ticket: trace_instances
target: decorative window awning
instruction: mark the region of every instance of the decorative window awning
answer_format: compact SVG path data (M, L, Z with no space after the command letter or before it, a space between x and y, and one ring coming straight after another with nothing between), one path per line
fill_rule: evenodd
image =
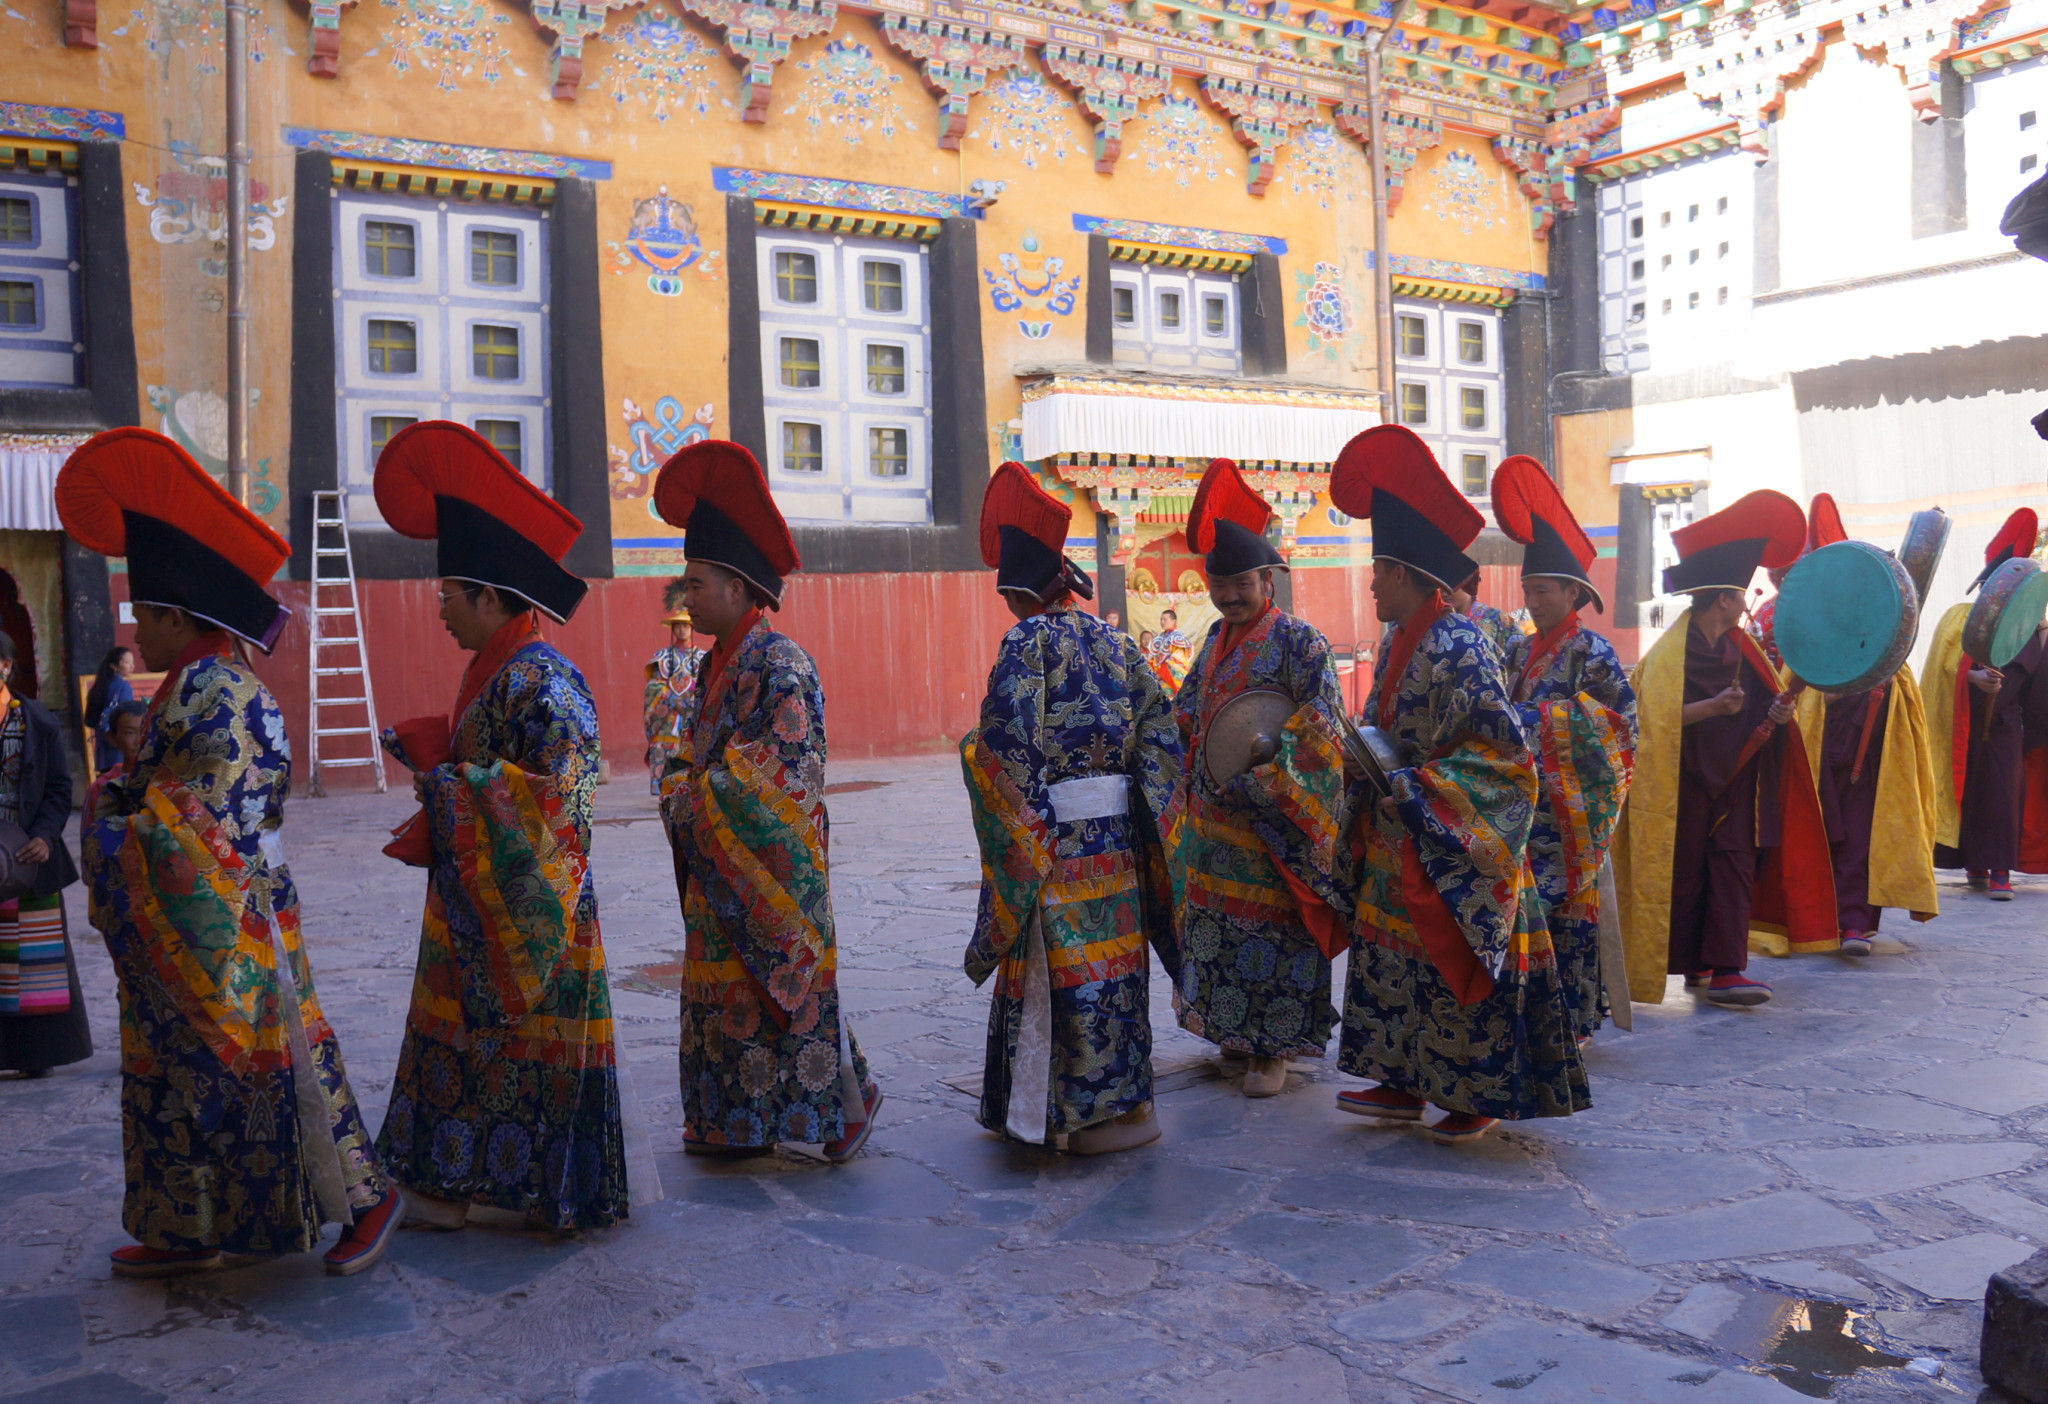
M11 170L24 163L29 170L45 174L60 173L76 173L78 166L78 149L73 143L34 138L0 137L0 170Z
M1108 243L1111 260L1191 268L1203 271L1239 273L1252 268L1254 260L1253 255L1176 247L1112 238Z
M552 203L558 178L610 179L611 168L608 162L548 153L482 147L356 133L288 127L283 130L287 144L296 149L327 151L332 159L336 186L397 194L538 204Z
M1466 303L1500 307L1509 305L1517 294L1512 290L1425 279L1407 279L1396 276L1391 281L1392 292L1396 297Z
M333 184L338 187L379 193L542 205L552 203L555 193L554 179L503 177L390 165L337 156L333 161Z
M1242 463L1328 465L1351 437L1382 422L1377 397L1373 392L1232 380L1163 379L1101 372L1051 372L1028 380L1023 388L1023 454L1030 460L1056 459L1064 455L1134 455L1150 459L1185 459L1205 464L1213 457L1229 457Z
M1394 294L1399 297L1457 302L1502 307L1509 305L1520 292L1544 289L1545 277L1536 273L1454 261L1395 254L1390 256L1390 280ZM1367 269L1374 267L1374 253L1368 249L1363 256Z
M937 217L848 211L777 201L757 200L755 204L755 222L772 227L872 238L890 238L929 242L936 240L942 231L942 221Z
M0 434L0 529L47 531L63 530L54 501L54 487L58 472L73 450L90 438L89 434L8 434Z

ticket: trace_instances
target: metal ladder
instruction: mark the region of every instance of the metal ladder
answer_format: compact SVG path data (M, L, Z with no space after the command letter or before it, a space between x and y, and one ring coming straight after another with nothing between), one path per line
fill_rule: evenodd
M348 529L341 491L313 492L314 530L309 618L309 725L310 745L308 795L323 798L322 767L373 766L379 794L387 789L376 709L368 669ZM323 758L323 741L352 737L366 740L368 754ZM362 708L367 722L363 725L324 725L323 708ZM327 684L351 695L323 696L322 679L356 679L353 690L339 681ZM352 649L356 660L345 667L340 661L346 654L323 655L323 650ZM346 621L345 632L328 634L327 621Z

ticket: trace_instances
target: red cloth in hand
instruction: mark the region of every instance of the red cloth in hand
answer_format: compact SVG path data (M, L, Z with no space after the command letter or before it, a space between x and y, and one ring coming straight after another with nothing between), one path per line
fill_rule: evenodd
M448 717L431 715L398 724L391 729L400 747L400 758L416 772L429 770L447 762L452 756L452 732ZM410 866L425 868L431 866L433 859L432 836L426 813L423 809L392 831L393 841L383 848L384 853Z

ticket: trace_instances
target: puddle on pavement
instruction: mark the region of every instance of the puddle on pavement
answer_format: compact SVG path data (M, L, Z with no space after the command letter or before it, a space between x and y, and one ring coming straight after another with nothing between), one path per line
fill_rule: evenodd
M1862 1370L1903 1367L1910 1359L1871 1347L1853 1334L1853 1323L1864 1314L1837 1303L1761 1295L1750 1304L1763 1310L1741 1312L1728 1326L1754 1333L1746 1344L1727 1343L1725 1330L1719 1338L1756 1362L1763 1371L1798 1394L1813 1398L1831 1398L1836 1385Z

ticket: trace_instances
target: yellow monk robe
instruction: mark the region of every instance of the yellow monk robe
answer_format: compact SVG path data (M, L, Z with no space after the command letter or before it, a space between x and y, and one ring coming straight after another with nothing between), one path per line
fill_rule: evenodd
M1961 792L1964 784L1960 766L1953 763L1953 738L1956 709L1957 674L1963 665L1962 631L1971 607L1967 601L1950 606L1937 625L1922 671L1920 685L1924 695L1925 728L1935 750L1930 748L1932 834L1930 842L1954 848L1959 844Z
M1938 912L1938 899L1931 858L1937 819L1936 777L1929 744L1930 728L1919 686L1908 669L1903 668L1890 679L1869 855L1868 903L1873 907L1905 909L1915 921L1930 921ZM1811 687L1801 694L1795 718L1810 756L1820 756L1828 698ZM1793 950L1785 936L1752 928L1750 945L1753 952L1774 956L1788 956Z
M1690 617L1688 609L1668 628L1634 670L1631 680L1638 699L1638 740L1634 777L1611 854L1631 1001L1661 1004L1669 973L1673 852L1678 826L1686 649ZM1792 951L1820 951L1839 947L1830 854L1806 745L1797 728L1788 724L1780 791L1783 846L1771 852L1757 880L1752 901L1752 946L1759 930L1779 936ZM1792 849L1794 872L1828 874L1827 882L1786 881L1786 849Z

